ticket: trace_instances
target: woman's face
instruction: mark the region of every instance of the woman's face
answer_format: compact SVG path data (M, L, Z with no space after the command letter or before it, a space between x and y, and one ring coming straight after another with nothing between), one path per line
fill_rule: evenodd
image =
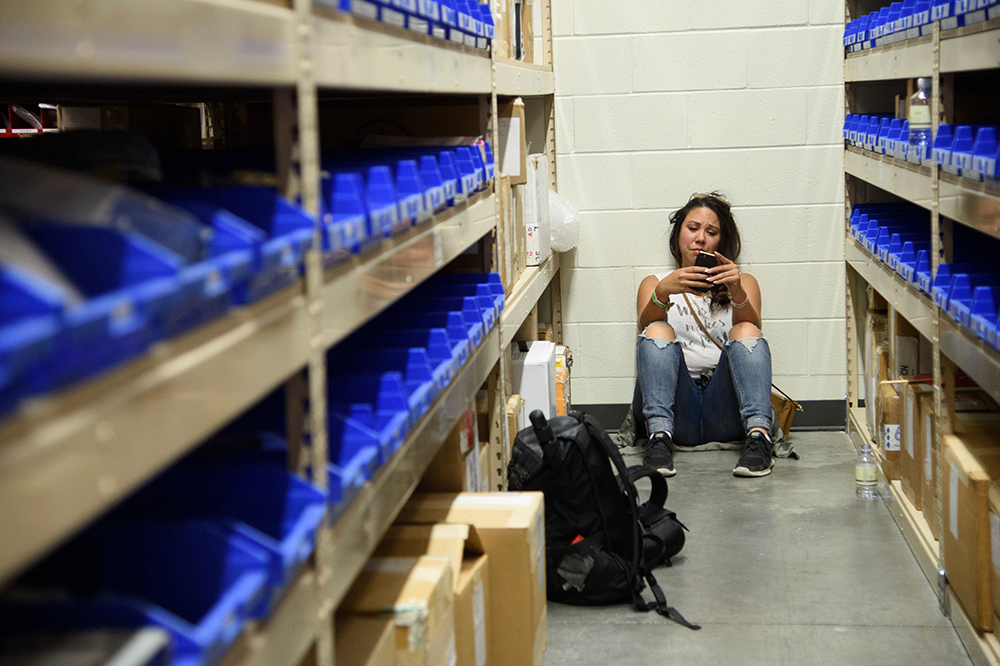
M716 214L709 207L697 207L689 211L682 224L679 236L679 247L684 267L694 266L698 252L714 253L718 248L720 240L720 223Z

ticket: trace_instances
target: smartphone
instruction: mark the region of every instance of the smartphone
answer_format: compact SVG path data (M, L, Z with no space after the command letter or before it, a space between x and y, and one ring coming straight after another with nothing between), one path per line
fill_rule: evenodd
M700 267L711 268L717 266L718 260L715 255L703 252L699 252L696 258L696 266ZM701 293L707 293L711 287L702 289L700 288L694 288Z

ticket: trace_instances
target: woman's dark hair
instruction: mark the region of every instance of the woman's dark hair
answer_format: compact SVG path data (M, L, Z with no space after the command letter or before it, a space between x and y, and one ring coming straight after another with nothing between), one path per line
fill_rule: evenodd
M685 206L676 211L670 216L671 230L669 240L670 251L678 267L682 267L682 259L679 244L679 238L681 227L689 212L696 208L707 207L716 214L720 224L720 239L717 251L728 259L738 263L741 247L740 235L729 203L717 192L694 195ZM710 309L714 311L731 303L729 293L724 285L716 285L710 291Z

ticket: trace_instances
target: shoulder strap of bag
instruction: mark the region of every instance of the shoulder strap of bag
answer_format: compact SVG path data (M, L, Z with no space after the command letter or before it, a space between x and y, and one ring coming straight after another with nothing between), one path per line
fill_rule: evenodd
M683 296L688 306L692 316L701 330L721 351L724 348L719 343L708 331L706 327L701 320L692 304L688 298L688 294L684 293ZM772 383L771 387L781 395L793 403L798 411L802 411L801 405Z
M648 501L644 504L640 516L644 524L649 524L651 515L658 512L664 508L668 493L667 483L662 474L645 466L634 466L627 469L627 479L634 485L639 479L649 478L651 486L651 493Z
M590 434L598 440L614 466L628 497L628 503L633 516L633 553L632 570L640 579L640 586L633 586L633 604L636 610L646 612L653 610L681 625L694 630L699 630L701 626L691 624L674 608L669 606L661 589L650 571L644 566L643 541L640 522L638 492L629 478L629 474L622 457L616 446L594 419L579 412L572 413L587 429ZM641 597L641 579L645 579L656 601L648 603Z

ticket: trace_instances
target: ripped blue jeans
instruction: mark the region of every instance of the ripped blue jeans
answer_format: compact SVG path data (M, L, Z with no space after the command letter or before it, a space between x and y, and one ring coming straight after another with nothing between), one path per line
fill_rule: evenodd
M775 436L773 412L770 401L771 389L771 354L766 338L750 338L726 342L714 373L707 384L693 380L686 366L681 344L662 338L647 338L644 331L637 341L637 362L638 376L633 399L633 411L637 439L661 431L670 432L676 445L693 446L715 441L724 442L743 440L751 428L762 427Z

